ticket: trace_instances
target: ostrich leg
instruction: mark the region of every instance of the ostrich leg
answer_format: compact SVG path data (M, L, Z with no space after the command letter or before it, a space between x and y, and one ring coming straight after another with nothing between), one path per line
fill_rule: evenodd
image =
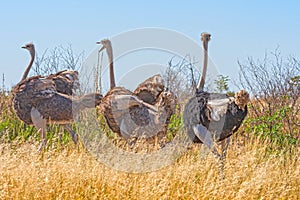
M65 130L67 130L70 134L75 145L78 143L78 136L76 132L72 129L70 124L65 124L64 126Z
M218 167L219 179L222 180L225 178L224 169L225 165L225 161L227 153L227 150L230 142L230 138L228 137L227 139L223 140L220 142L221 148L221 153L220 157L216 158L218 159L217 163L218 161Z
M221 148L221 153L219 153L217 148L216 147L216 143L213 138L214 134L207 130L207 128L200 124L193 126L194 133L203 143L203 144L207 146L212 153L213 153L217 160L218 167L218 171L220 180L222 180L225 178L224 169L226 156L227 154L227 150L230 142L230 138L225 139L220 142Z
M32 107L31 112L31 118L34 125L38 131L41 135L41 140L42 140L40 145L39 146L38 151L41 152L42 148L43 150L47 142L46 133L46 121L40 113L36 108Z

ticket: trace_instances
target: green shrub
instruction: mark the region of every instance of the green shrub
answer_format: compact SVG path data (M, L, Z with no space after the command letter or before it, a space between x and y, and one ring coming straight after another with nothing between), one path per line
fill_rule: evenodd
M289 133L285 128L284 119L289 115L292 110L291 108L287 107L281 107L283 108L279 108L274 112L271 115L267 112L262 115L258 117L248 117L244 122L244 130L245 132L255 134L253 135L258 136L263 140L269 140L269 146L271 150L289 148L289 147L297 145L297 139L295 138L291 135Z

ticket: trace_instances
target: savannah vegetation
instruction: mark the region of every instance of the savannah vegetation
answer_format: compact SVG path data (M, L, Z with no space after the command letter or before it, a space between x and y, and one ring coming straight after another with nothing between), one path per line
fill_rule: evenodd
M4 77L0 97L0 199L213 199L300 199L300 193L300 86L300 60L293 57L282 57L279 50L267 54L261 59L250 58L238 62L240 69L239 82L235 83L237 87L249 91L252 97L248 107L249 113L238 132L233 136L228 151L225 167L226 178L220 182L214 157L199 145L191 145L189 149L171 165L156 171L138 174L119 171L110 168L98 161L80 144L75 147L70 137L63 129L56 125L49 125L48 130L48 142L46 150L40 154L36 151L39 141L39 135L33 127L24 125L15 115L12 108L10 91L5 88ZM72 48L68 47L59 47L38 57L34 73L40 74L52 72L49 68L42 66L67 66L71 69L77 69L83 57L83 53L75 55ZM177 114L173 116L171 122L165 142L171 141L174 136L179 133L184 133L180 111L184 106L183 102ZM230 80L227 75L221 75L214 82L216 91L232 94L228 84ZM187 85L178 86L179 78L187 77L176 74L174 69L169 75L168 83L170 88L179 88L182 95L187 95L184 90ZM103 131L117 144L124 145L123 141L108 130L100 115L99 120L104 126ZM191 69L189 62L185 61L177 64L170 62L170 66L178 65L183 72L184 67ZM194 71L190 70L186 73L197 77ZM194 85L193 79L186 80L189 85ZM159 144L153 142L154 147Z

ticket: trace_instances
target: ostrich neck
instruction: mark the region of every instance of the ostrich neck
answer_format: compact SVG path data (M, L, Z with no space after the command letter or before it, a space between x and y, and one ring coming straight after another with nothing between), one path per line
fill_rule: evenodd
M94 108L98 105L99 105L100 98L98 93L88 93L90 94L86 94L78 98L74 98L72 104L73 102L72 109L73 107L73 112L76 114L83 110L87 108ZM68 97L66 94L65 97L66 95L68 99Z
M208 41L203 41L204 54L203 67L201 77L199 82L197 88L199 91L203 91L205 82L207 69L208 59Z
M30 51L31 59L22 77L21 81L26 79L33 64L35 57L35 51L31 52Z
M107 51L109 62L110 78L110 89L113 89L115 86L115 78L114 73L113 58L113 53L111 45L108 49L107 47Z

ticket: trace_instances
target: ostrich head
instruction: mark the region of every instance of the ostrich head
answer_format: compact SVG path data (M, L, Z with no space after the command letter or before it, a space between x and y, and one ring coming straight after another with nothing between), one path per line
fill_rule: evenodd
M110 49L112 45L111 46L111 41L108 39L104 39L100 41L95 44L101 44L102 46L102 48L98 51L100 52L105 49Z
M33 43L29 43L24 46L21 47L25 49L26 49L30 52L31 56L34 56L35 52L35 48Z
M207 51L207 45L210 40L211 34L207 33L208 32L204 32L202 33L201 34L201 40L203 43L204 50Z
M203 44L207 43L206 44L210 41L210 38L211 34L206 32L202 32L204 33L201 33L201 41L204 42ZM203 48L206 50L208 49Z
M110 71L110 89L114 88L115 86L114 67L113 69L113 54L111 42L109 39L104 39L100 41L95 44L101 44L102 46L100 50L98 51L100 52L104 50L105 49L106 49L109 61Z
M250 99L249 98L249 94L248 92L244 90L241 90L235 94L235 102L238 107L243 110L244 110L246 106Z
M33 64L35 57L35 49L33 44L32 43L28 43L30 44L26 44L25 46L22 46L22 48L26 49L30 52L31 58L30 62L27 67L22 77L21 81L26 79Z

